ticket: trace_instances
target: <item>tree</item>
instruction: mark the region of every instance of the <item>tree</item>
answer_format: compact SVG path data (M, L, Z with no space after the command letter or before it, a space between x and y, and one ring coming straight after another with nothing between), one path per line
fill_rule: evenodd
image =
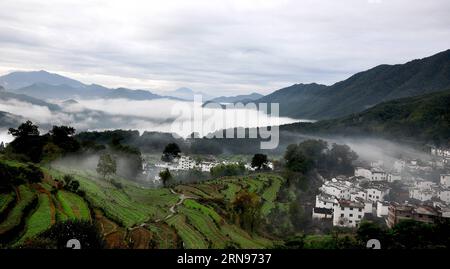
M66 152L72 152L76 151L80 148L80 144L77 140L73 138L74 133L75 135L75 130L73 127L67 126L53 126L52 130L49 133L51 136L53 143L62 149Z
M232 204L233 217L235 222L248 231L255 232L261 222L261 200L259 196L255 193L251 193L247 190L241 190L237 195Z
M288 146L284 156L284 158L286 161L286 167L291 171L304 173L308 171L309 170L311 166L311 162L307 157L301 150L299 146L300 145L292 144Z
M353 161L357 159L358 155L353 151L352 151L348 145L343 145L333 144L328 157L328 166L330 170L334 171L338 174L352 175L354 171Z
M108 175L112 175L116 173L117 168L117 164L115 159L109 154L103 154L102 156L101 154L99 161L97 165L97 169L96 170L98 174L102 175L105 180Z
M9 133L13 136L17 138L22 138L32 136L39 136L40 132L39 134L38 126L33 124L32 122L28 120L24 123L22 123L17 129L11 128L9 128Z
M256 168L254 169L261 170L263 167L263 169L267 169L268 165L267 167L268 162L267 155L263 154L255 154L252 159L251 163L251 167Z
M73 176L69 175L65 175L63 178L64 183L64 187L68 190L75 193L78 191L80 184L77 180L75 180Z
M170 143L168 144L167 144L163 152L163 154L161 158L162 161L169 162L180 155L181 151L179 147L176 143Z
M172 177L172 176L169 170L166 167L166 169L162 171L159 173L159 177L160 177L164 187L167 187L168 183Z
M33 162L39 162L42 160L43 152L43 148L48 140L48 136L40 136L39 133L38 126L33 124L30 120L26 122L21 124L17 129L13 128L8 129L10 134L16 138L11 142L8 147L15 153L23 156L23 158L30 160Z

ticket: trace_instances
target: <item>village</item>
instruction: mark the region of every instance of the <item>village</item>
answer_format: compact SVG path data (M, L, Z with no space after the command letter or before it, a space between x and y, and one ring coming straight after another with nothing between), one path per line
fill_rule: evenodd
M388 165L381 161L372 162L362 167L356 167L353 176L349 177L341 176L324 181L315 200L315 205L312 211L312 218L319 221L331 221L333 226L354 228L358 226L363 219L377 220L389 227L396 225L400 220L411 219L422 222L433 223L443 218L450 218L450 150L431 147L428 161L419 160L398 159Z

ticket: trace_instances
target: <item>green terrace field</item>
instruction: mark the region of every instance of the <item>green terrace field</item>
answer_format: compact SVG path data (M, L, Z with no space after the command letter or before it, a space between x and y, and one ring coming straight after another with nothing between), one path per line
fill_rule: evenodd
M45 175L42 183L24 184L15 187L14 191L0 194L0 243L7 246L19 247L24 243L42 233L56 223L71 219L95 221L105 239L108 248L186 248L190 249L203 248L265 248L273 246L277 241L272 238L267 238L255 231L246 231L230 219L230 206L238 193L244 189L257 194L261 199L261 212L264 217L277 205L276 196L283 182L282 178L273 174L265 173L242 176L221 178L196 184L178 185L172 188L158 188L154 189L144 188L131 181L117 177L112 180L105 180L92 171L79 171L60 167L40 166ZM67 173L80 183L79 194L57 187ZM16 167L26 165L19 162L0 160Z

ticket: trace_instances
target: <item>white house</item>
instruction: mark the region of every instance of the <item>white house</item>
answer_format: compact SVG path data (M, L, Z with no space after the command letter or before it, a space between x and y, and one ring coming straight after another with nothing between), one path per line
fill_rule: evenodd
M406 162L403 160L396 160L393 165L393 169L397 172L399 173L403 171L406 165Z
M376 186L372 185L366 188L367 194L367 200L374 202L380 201L384 201L384 197L389 193L389 188L388 188L381 186Z
M384 217L388 215L389 209L388 211L389 205L389 203L387 202L382 202L378 201L377 204L376 212L377 217Z
M387 176L387 180L389 183L393 183L393 182L401 180L401 175L396 173L389 173Z
M450 189L443 189L441 190L440 190L438 195L440 200L446 203L450 204Z
M318 194L320 195L316 195L316 198L315 207L320 208L322 208L333 209L334 203L335 205L338 201L336 198L336 197L330 195L324 194Z
M367 200L367 194L366 190L359 188L354 188L350 194L350 199L351 201L355 201L358 198L365 200Z
M450 157L450 149L436 148L431 148L431 154L437 156L447 158L445 157Z
M321 191L326 194L337 197L337 198L342 199L350 199L350 191L351 191L349 186L341 182L334 180L332 181L327 181L318 189Z
M386 172L379 168L372 168L371 170L371 174L372 174L370 179L373 181L385 181L387 180L387 176Z
M342 199L334 206L333 211L333 226L350 227L357 227L363 218L364 216L364 203L354 202L347 200Z
M441 174L440 177L440 182L441 186L446 187L450 187L450 174Z
M431 189L412 188L409 191L409 197L423 202L431 200L432 198L437 196L437 194Z
M371 170L369 169L368 169L361 167L356 167L355 170L354 175L358 177L362 177L370 179L372 176Z
M374 167L370 169L362 168L363 167L358 167L356 168L355 169L355 176L363 177L368 179L372 181L386 181L387 179L387 174L382 169L378 167Z

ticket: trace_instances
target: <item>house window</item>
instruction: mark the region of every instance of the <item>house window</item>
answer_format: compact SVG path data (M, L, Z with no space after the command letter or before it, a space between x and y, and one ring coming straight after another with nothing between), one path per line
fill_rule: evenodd
M341 214L341 217L344 217L344 214Z
M360 207L359 212L362 212L362 209Z
M349 217L353 217L353 214L350 214Z
M360 215L358 215L358 218L361 219L363 217Z
M352 223L352 220L349 220L349 223Z
M353 210L352 206L351 208L350 206L350 210Z
M341 207L341 210L344 210L344 207Z

